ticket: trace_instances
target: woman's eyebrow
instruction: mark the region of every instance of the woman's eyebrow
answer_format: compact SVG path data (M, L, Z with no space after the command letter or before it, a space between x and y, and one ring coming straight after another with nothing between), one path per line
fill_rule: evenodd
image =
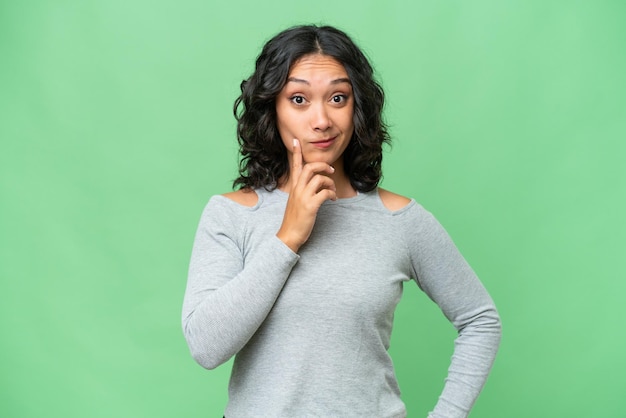
M287 82L304 83L302 84L310 85L310 83L306 80L293 77L288 77Z
M287 82L292 82L310 85L309 81L302 79L301 79L294 77L288 77ZM333 80L329 83L334 85L337 84L346 83L351 84L350 79L348 78L340 78Z
M332 81L331 80L331 84L337 84L346 83L351 84L350 79L348 78L338 78L340 79L336 79Z

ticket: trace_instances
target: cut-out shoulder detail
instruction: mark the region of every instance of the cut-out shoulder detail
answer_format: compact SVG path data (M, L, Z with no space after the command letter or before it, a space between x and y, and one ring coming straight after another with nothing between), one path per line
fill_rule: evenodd
M407 206L412 200L401 195L396 194L381 188L379 188L378 193L383 204L388 210L392 211L396 211L401 209Z
M258 201L258 196L254 190L248 189L241 189L236 191L223 194L223 196L243 206L252 207L256 205Z

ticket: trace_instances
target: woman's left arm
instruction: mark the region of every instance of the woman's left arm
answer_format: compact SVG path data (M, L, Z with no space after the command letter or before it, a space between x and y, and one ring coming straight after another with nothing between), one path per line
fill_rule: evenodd
M434 410L429 414L429 418L437 418L466 417L485 384L499 346L501 335L501 324L499 315L492 299L474 272L460 253L446 231L433 216L419 205L406 212L405 222L411 223L403 228L414 271L414 276L419 286L438 306L458 331L454 351L443 391Z

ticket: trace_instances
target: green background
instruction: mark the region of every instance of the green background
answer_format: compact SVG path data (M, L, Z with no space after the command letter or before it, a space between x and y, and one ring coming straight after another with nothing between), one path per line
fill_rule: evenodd
M472 417L625 417L626 405L625 269L626 211L626 3L619 1L239 1L57 0L0 2L0 417L214 417L222 415L230 364L209 372L192 362L180 328L180 312L191 245L201 210L211 195L228 191L236 172L237 151L231 107L241 80L249 75L262 44L282 28L303 22L336 24L352 35L372 60L388 96L386 115L395 144L385 154L383 187L415 198L439 218L495 298L505 325L501 351ZM454 331L430 301L411 284L398 310L391 350L410 417L424 417L437 401L451 353Z

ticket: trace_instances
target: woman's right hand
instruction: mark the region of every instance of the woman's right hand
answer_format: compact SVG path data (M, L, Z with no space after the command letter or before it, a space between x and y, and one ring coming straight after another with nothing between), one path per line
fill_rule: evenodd
M323 202L327 200L337 200L334 180L327 175L334 174L334 168L325 162L314 162L303 164L302 148L299 141L294 139L292 160L289 175L290 186L288 199L282 224L276 236L284 242L295 253L309 238L314 225L318 211Z

